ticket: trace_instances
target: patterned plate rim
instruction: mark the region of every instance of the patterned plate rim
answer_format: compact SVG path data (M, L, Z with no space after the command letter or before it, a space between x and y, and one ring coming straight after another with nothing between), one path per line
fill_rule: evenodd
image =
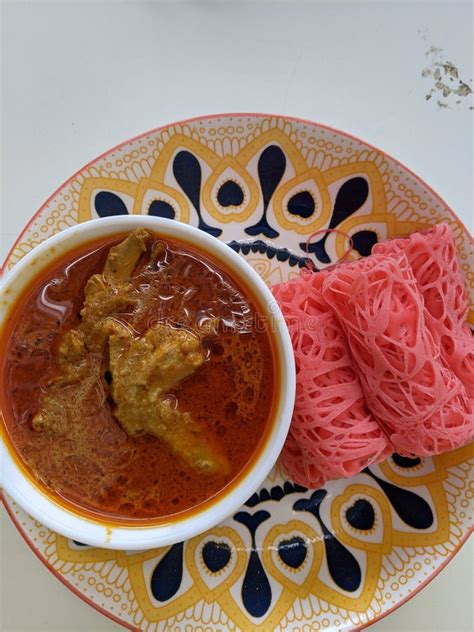
M86 596L74 587L57 571L53 567L49 565L47 560L41 556L27 537L19 523L7 503L3 492L0 492L0 498L8 515L21 536L27 545L40 562L69 590L75 595L98 612L119 625L124 628L134 632L138 629L118 618L91 600L87 599ZM454 558L459 552L472 534L474 527L471 527L465 535L457 547L452 553L425 581L412 591L412 593L399 602L394 606L373 619L370 623L353 628L348 632L359 632L371 626L394 612L417 595L440 574L443 570Z
M100 154L81 167L54 190L52 194L48 197L25 225L7 254L0 270L0 274L4 273L7 261L23 235L38 216L57 194L80 174L105 156L139 139L177 125L185 125L193 122L218 118L234 117L279 118L295 122L319 127L325 130L331 131L362 144L383 155L409 173L417 180L449 211L459 224L471 242L474 240L464 223L457 215L451 207L429 184L403 163L391 155L368 142L352 134L342 131L337 128L308 119L277 114L244 112L225 112L201 116L196 116L168 123L146 131L121 142Z
M474 239L466 226L450 206L436 191L411 169L391 155L368 142L352 134L342 131L337 128L304 118L277 114L246 112L225 112L200 116L196 116L165 124L151 129L134 136L113 146L92 159L80 168L56 188L33 215L24 227L8 252L0 268L1 276L5 273L7 263L12 253L24 234L35 220L60 191L84 171L109 154L131 143L148 135L157 133L175 125L184 125L198 121L230 117L277 118L318 127L335 133L364 145L390 160L407 172L424 186L447 210L462 228L470 242L474 244ZM34 546L27 537L21 526L8 505L4 493L0 489L0 498L10 519L30 549L39 560L63 585L75 595L98 612L122 627L131 630L137 629L117 617L88 598L73 586L53 568ZM351 628L351 632L358 632L369 627L389 615L416 596L434 579L439 575L446 566L459 552L474 530L474 526L468 529L465 535L454 550L440 566L429 575L429 577L404 598L392 607L382 613L366 624Z

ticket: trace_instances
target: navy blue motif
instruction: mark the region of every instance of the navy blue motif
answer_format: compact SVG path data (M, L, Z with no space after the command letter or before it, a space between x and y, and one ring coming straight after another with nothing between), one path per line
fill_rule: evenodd
M325 547L327 563L329 572L334 582L342 589L348 592L354 592L359 588L361 581L361 571L360 566L353 554L342 544L326 526L320 515L320 506L327 493L325 489L319 489L313 493L309 499L302 499L295 502L292 508L296 511L303 511L308 512L314 516L318 522L323 532L323 539Z
M272 595L271 587L266 573L259 556L256 544L256 531L261 524L270 518L270 513L266 511L262 510L252 514L241 511L234 515L234 520L246 526L250 532L252 547L246 571L243 582L241 595L243 604L250 615L256 618L264 616L271 605Z
M287 205L287 209L290 214L300 217L307 220L315 211L315 202L313 197L309 191L300 191L291 197Z
M399 487L382 479L373 473L368 467L362 471L367 474L375 480L384 492L395 511L401 519L409 526L416 529L426 529L432 526L434 520L433 513L429 505L424 499L414 492Z
M282 248L267 244L261 240L256 240L252 242L242 241L237 241L233 240L226 244L238 253L248 255L250 252L255 253L265 254L269 260L275 258L281 262L287 262L292 267L298 266L299 268L303 268L309 265L313 271L317 271L312 261L306 257L301 257L294 254L286 248Z
M294 538L281 541L278 546L278 554L282 561L288 566L296 570L301 567L305 560L307 555L307 546L305 541L299 536L292 537Z
M202 550L202 558L205 565L211 572L216 573L225 568L231 559L231 550L228 544L224 542L207 541Z
M157 601L164 602L172 598L178 591L182 582L183 572L183 541L172 546L158 563L153 572L151 578L151 590L154 597Z
M216 237L220 236L223 231L219 228L213 227L207 224L202 217L200 203L200 196L202 176L202 172L200 164L197 158L190 151L182 150L177 153L173 161L173 173L177 182L194 207L198 216L198 228Z
M114 193L105 191L101 191L95 195L94 204L95 209L99 217L108 217L118 215L128 215L128 210L124 202L120 197L120 196Z
M263 202L263 213L258 221L244 230L247 234L252 236L261 235L274 240L280 233L269 225L267 214L271 199L281 181L286 169L286 156L278 145L270 145L264 149L259 158L257 168ZM199 161L190 151L182 150L175 155L173 162L173 171L176 181L188 198L198 214L198 228L216 237L222 235L222 229L208 225L202 217L200 200L202 180L202 170ZM353 177L342 184L336 196L333 212L328 228L334 228L360 208L366 201L369 191L367 180L361 177ZM265 253L269 259L275 258L281 262L286 262L292 267L297 266L301 268L309 266L316 272L318 268L309 257L299 257L287 249L269 245L260 240L249 243L233 241L229 243L230 247L245 254L251 251ZM94 197L94 206L99 217L128 214L126 204L118 194L108 191L101 191ZM300 191L291 197L287 206L288 212L305 219L309 218L315 211L315 200L309 191ZM240 185L232 180L227 180L220 187L217 194L218 203L224 207L241 205L244 200L244 193ZM352 235L353 247L362 256L368 256L378 239L374 230L361 230ZM325 248L327 233L319 241L308 245L304 242L300 242L300 248L304 251L315 255L320 263L326 264L331 262ZM176 219L176 213L172 205L163 200L153 200L148 210L148 215L172 219Z
M304 493L308 489L304 487L286 480L282 486L278 485L272 487L270 491L265 488L261 489L259 492L255 492L247 501L245 505L249 507L254 507L261 503L271 500L277 501L281 500L285 496L295 493Z
M368 198L369 191L369 187L366 179L361 177L355 177L348 180L342 184L336 196L334 207L328 229L335 229L339 224L359 210ZM304 252L313 253L320 262L325 264L332 263L326 251L326 243L328 232L319 241L307 245L307 242L301 242L300 247Z
M368 531L372 529L375 523L375 512L371 503L365 499L358 499L352 506L347 509L345 515L348 522L353 528L363 531Z
M256 224L245 229L246 233L251 236L256 236L261 234L268 238L274 239L280 234L268 224L267 212L270 201L284 174L286 167L286 158L284 152L276 145L270 145L261 154L258 161L258 173L263 199L263 214Z
M219 203L222 207L239 206L243 203L244 199L244 194L239 184L232 180L228 180L221 185L218 191L217 195L217 199Z
M90 545L74 540L71 541L77 546L82 547L87 547Z
M171 204L163 200L153 200L148 210L148 215L170 219L175 219L175 211Z
M368 256L371 254L373 246L378 242L378 237L374 230L362 230L357 232L352 235L352 245L354 250L358 251L361 256Z
M408 469L418 466L421 462L421 459L418 457L411 458L402 456L397 453L392 453L392 459L397 466Z

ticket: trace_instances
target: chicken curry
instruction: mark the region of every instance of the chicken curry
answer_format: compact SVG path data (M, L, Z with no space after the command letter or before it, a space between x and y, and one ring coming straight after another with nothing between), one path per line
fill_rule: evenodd
M3 388L6 428L13 445L33 477L64 502L116 519L137 520L162 518L189 509L215 496L237 476L257 451L272 411L275 378L271 335L254 299L218 264L185 244L160 238L138 228L125 237L92 244L55 263L24 295L14 311L4 354Z

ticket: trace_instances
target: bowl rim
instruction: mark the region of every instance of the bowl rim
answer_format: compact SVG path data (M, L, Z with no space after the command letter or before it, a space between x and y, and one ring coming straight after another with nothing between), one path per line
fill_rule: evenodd
M27 476L11 453L4 436L3 419L0 440L0 483L8 494L26 511L43 524L69 538L104 548L137 550L169 545L188 539L215 526L242 506L261 484L277 460L289 430L295 397L296 377L293 351L289 334L283 315L269 288L254 269L225 243L193 226L168 219L138 215L128 215L95 219L71 226L47 239L24 256L0 281L0 293L9 297L2 302L1 319L2 325L16 301L33 279L52 262L72 250L100 238L121 234L137 227L142 227L170 239L174 237L211 256L240 280L258 297L261 310L272 320L275 354L279 377L275 387L277 395L271 425L258 455L240 474L231 489L202 509L197 508L188 516L154 525L110 525L58 504Z

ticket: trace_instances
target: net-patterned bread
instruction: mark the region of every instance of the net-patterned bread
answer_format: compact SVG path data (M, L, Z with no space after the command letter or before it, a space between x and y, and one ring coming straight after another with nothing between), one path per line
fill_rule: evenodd
M373 252L386 255L395 255L401 252L405 254L412 269L429 316L427 323L434 336L439 342L441 353L452 370L464 384L469 397L474 399L474 338L466 322L468 309L467 294L460 273L453 233L447 224L441 222L425 233L415 233L407 238L401 238L379 243L374 246Z
M276 286L273 291L287 320L295 352L297 376L297 388L295 408L289 437L282 455L284 465L296 482L313 487L321 486L328 479L352 476L371 463L382 460L393 451L384 433L367 407L357 373L351 357L345 335L331 308L322 295L322 286L327 273L321 272L317 274L306 273L297 281Z
M297 371L297 395L291 430L282 455L283 466L297 483L318 488L327 480L356 474L369 464L382 460L393 451L406 455L427 456L441 453L466 444L473 436L474 339L467 325L467 296L459 270L453 234L447 224L439 224L428 232L377 244L372 255L354 262L340 264L313 274L304 269L299 278L271 288L287 321L294 347Z
M368 406L387 432L396 451L407 455L428 456L454 449L468 440L472 424L472 412L464 385L449 367L440 353L439 344L427 326L424 304L411 268L404 254L399 254L395 259L384 255L374 255L342 267L331 274L324 285L323 294L332 307L337 318L346 334L354 363L361 381Z

